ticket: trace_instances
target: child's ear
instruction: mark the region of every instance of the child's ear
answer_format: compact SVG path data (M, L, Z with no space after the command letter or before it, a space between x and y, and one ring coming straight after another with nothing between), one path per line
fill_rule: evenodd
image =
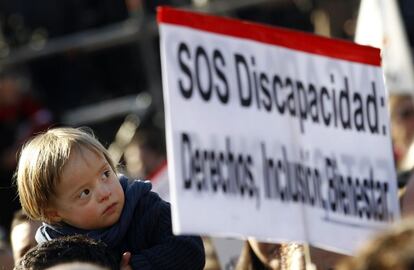
M62 219L58 213L59 212L55 209L53 208L49 208L47 209L46 209L45 213L47 218L54 223L59 223Z

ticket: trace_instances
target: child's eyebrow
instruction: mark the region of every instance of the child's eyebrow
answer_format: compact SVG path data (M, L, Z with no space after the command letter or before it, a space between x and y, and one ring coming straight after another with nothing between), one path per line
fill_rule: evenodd
M102 171L108 169L106 168L110 167L108 162L105 160L104 160L102 164L97 171L97 175L99 175Z
M74 191L70 193L70 198L74 198L78 196L79 192L85 188L88 184L89 183L83 183L83 184L79 186L74 188L73 190Z

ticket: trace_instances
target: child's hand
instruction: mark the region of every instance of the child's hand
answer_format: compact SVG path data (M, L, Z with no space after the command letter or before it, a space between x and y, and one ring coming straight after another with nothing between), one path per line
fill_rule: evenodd
M131 254L130 252L127 252L123 253L121 260L120 266L120 270L132 270L132 268L129 264L130 258L131 258Z

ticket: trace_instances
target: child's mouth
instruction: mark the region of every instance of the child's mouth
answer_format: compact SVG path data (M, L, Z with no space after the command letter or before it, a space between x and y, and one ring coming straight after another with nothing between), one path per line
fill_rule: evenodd
M107 207L103 213L105 215L109 215L113 213L114 211L115 213L117 203L113 203Z

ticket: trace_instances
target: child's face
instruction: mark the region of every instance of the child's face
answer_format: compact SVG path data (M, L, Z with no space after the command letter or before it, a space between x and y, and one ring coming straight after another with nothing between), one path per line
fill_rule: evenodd
M62 221L75 227L83 229L98 229L110 226L117 222L121 214L124 204L124 193L118 178L103 155L95 153L84 148L82 151L72 151L69 160L63 169L60 181L56 188L56 197L53 201L53 205L49 211L49 216L53 221L58 222Z

